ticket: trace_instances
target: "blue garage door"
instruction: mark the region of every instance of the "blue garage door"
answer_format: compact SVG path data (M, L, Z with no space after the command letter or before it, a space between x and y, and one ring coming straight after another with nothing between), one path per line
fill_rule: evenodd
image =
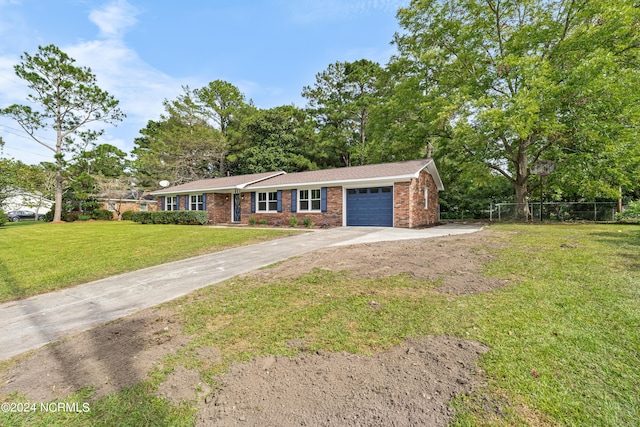
M370 188L347 189L347 226L393 226L393 187L374 187Z

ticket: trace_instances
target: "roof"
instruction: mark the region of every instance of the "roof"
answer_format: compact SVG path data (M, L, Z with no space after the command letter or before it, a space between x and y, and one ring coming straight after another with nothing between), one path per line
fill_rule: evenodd
M199 191L206 191L217 190L215 191L234 189L241 189L250 184L270 178L279 175L286 173L282 171L276 171L270 172L244 175L224 177L195 181L154 191L150 194L155 195L185 193Z
M407 181L412 178L417 177L420 172L432 159L421 159L401 162L348 167L293 173L280 175L265 181L258 182L247 186L251 189L294 186L294 185L333 184L341 185L365 181L385 180L392 181Z
M387 181L391 182L408 181L412 178L416 178L424 168L432 175L439 191L444 189L433 159L420 159L408 161L310 171L305 172L287 173L281 171L202 180L176 186L152 192L151 194L156 195L228 190L235 189L258 189L291 187L301 185L347 185L351 183L359 185L369 181Z

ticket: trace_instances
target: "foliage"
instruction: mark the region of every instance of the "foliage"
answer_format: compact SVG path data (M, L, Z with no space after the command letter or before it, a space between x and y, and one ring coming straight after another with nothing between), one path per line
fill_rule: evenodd
M187 211L182 210L178 211L156 211L134 212L130 215L132 221L144 224L167 224L190 225L202 225L208 223L209 219L208 213L205 211Z
M124 221L131 221L135 211L131 210L127 210L122 213L121 218Z
M1 226L7 223L8 219L8 217L6 213L2 210L0 210L0 226Z
M350 166L354 164L362 165L368 163L368 132L371 110L375 104L380 103L380 93L378 89L378 81L383 73L380 64L364 59L353 62L338 62L329 65L326 70L316 75L316 81L313 87L309 86L304 87L302 95L309 100L308 113L314 118L319 134L319 141L313 149L313 155L318 157L318 162L326 167Z
M306 217L303 220L303 225L307 228L312 228L314 225L313 221L310 218Z
M255 216L251 216L249 219L249 225L254 226L255 226L257 222L257 218Z
M56 180L55 196L56 208L53 219L58 222L61 218L64 181L67 171L66 155L80 152L102 134L102 130L95 130L88 125L100 122L115 123L123 119L124 115L118 107L118 101L106 92L98 87L96 78L89 68L74 66L75 61L53 44L44 47L40 46L37 53L32 56L25 52L21 57L22 62L14 67L17 76L26 81L33 93L28 96L30 103L38 105L41 111L35 110L30 106L14 104L0 111L0 114L6 115L14 119L31 138L54 153ZM55 145L44 141L36 132L47 127L56 131Z
M268 222L267 223L267 219L263 218L262 218L258 220L258 224L262 226L266 226Z
M575 183L587 171L590 183L616 169L609 184L612 191L627 183L632 166L625 155L630 149L636 156L633 164L637 165L637 131L640 100L638 91L629 89L640 84L638 35L634 30L640 21L640 11L628 0L576 2L536 0L524 2L479 2L471 0L438 1L440 0L415 1L397 13L402 31L394 40L400 53L392 66L398 77L397 94L415 93L411 109L415 117L396 117L399 122L416 119L423 123L422 135L447 152L459 152L501 174L513 184L518 204L526 201L531 173L530 166L539 159L550 158L562 161L562 167Z
M289 218L289 223L291 227L295 228L298 226L299 220L297 217L293 216Z
M172 101L164 100L165 114L161 116L160 121L149 121L146 128L139 131L143 136L134 140L135 146L133 153L136 159L134 164L142 186L156 188L160 180L167 180L176 185L195 180L210 178L221 175L224 171L222 167L223 159L227 151L227 143L221 132L206 121L210 117L204 113L193 90L183 86L183 94Z
M92 219L109 221L113 219L113 214L111 211L103 209L96 209L91 212L90 217Z
M640 218L640 200L637 201L633 202L632 201L629 205L622 213L621 216L622 219L639 218Z
M248 174L282 170L286 172L294 172L315 169L316 167L305 155L305 149L308 145L310 140L310 134L305 131L305 115L303 111L293 106L282 106L266 110L257 110L240 124L240 136L235 147L229 157L229 169L235 174Z
M1 269L0 280L0 301L23 298L72 286L138 269L209 253L228 248L290 235L293 231L262 229L227 229L170 225L141 224L125 221L105 221L91 222L79 221L71 223L53 224L23 222L6 224L2 229L2 244L0 248Z

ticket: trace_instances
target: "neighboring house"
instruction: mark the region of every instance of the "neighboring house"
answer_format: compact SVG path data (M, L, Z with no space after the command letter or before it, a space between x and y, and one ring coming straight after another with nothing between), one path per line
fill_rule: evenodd
M123 213L127 211L154 211L158 209L158 205L157 198L146 192L135 190L109 190L104 192L97 197L100 209L106 209L113 213L113 219L121 219Z
M54 202L48 199L44 198L41 194L24 192L17 190L12 192L12 195L6 198L2 205L2 209L6 212L16 210L30 211L39 214L45 214L49 212L53 206Z
M382 226L412 228L428 226L438 223L438 191L444 189L434 162L429 159L293 173L287 173L280 171L202 180L154 191L152 195L159 196L160 210L207 210L210 222L215 224L234 223L247 224L252 217L259 221L264 220L273 225L288 225L290 217L308 218L318 226Z

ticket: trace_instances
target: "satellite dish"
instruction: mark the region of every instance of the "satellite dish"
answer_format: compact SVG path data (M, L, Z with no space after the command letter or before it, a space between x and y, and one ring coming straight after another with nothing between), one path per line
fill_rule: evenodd
M171 183L167 180L163 180L159 182L159 185L164 188L168 187L170 184Z

